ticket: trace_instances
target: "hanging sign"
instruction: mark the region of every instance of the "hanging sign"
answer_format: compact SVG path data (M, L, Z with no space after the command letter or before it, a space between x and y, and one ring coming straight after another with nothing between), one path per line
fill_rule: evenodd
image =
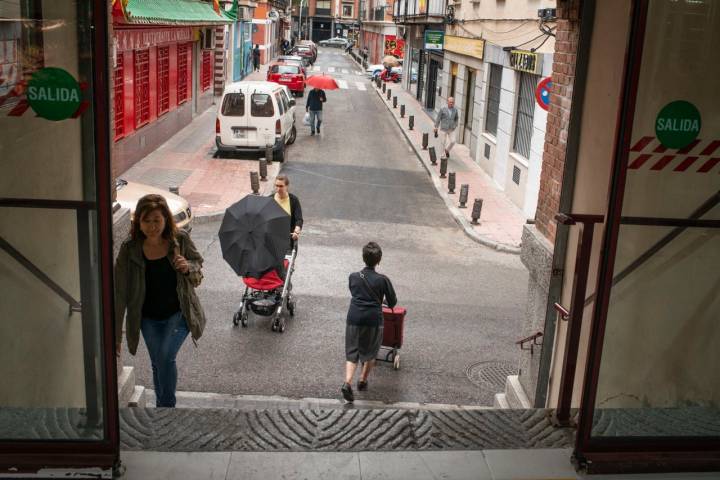
M444 32L440 31L426 30L424 33L424 50L443 50L444 40Z
M79 109L82 99L81 87L71 74L61 68L49 67L38 70L34 73L28 83L26 97L31 109L40 117L54 121L62 120L73 117Z
M535 91L535 95L537 102L541 108L547 111L549 109L550 97L550 90L553 84L551 77L546 77L539 83Z
M540 73L541 69L541 62L539 61L538 54L532 52L521 50L512 50L510 53L510 67L516 70L534 74Z
M444 38L444 51L453 52L477 58L483 60L485 41L481 39L474 39L456 36L446 35Z
M692 103L682 100L678 100L665 105L658 114L656 119L655 128L657 138L664 147L676 149L684 148L696 139L701 129L701 119L699 111Z

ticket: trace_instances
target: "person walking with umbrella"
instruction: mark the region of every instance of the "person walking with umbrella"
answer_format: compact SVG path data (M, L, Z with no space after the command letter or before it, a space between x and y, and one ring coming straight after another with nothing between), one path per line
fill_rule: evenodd
M256 44L252 51L252 59L253 63L254 71L259 71L260 69L260 51L259 46L260 45Z
M334 78L328 75L323 74L311 76L307 79L306 84L312 86L313 88L308 95L306 103L306 110L309 114L310 125L311 129L311 137L315 132L320 133L320 128L323 118L323 103L327 102L324 90L333 90L339 88Z

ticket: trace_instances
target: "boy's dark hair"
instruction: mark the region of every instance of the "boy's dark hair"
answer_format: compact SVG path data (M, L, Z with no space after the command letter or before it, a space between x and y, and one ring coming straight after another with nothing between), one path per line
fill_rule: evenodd
M379 245L375 242L369 242L363 247L362 254L364 263L369 267L375 267L380 261L382 257L382 251Z

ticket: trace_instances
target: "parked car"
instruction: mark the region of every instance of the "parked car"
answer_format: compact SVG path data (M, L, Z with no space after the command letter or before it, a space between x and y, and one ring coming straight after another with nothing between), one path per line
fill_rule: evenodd
M295 115L295 102L286 86L274 82L252 81L240 81L227 86L221 99L216 119L216 144L219 152L263 152L267 146L273 146L273 160L284 161L286 145L293 144L296 138Z
M309 60L308 58L295 55L282 55L277 58L277 61L288 62L296 61L299 62L305 69L309 64Z
M313 41L309 40L300 40L297 45L303 46L310 47L313 52L314 56L313 62L316 58L318 53L318 49L316 44Z
M135 208L139 199L148 194L158 194L163 196L166 200L176 223L177 227L189 232L191 231L193 218L191 208L188 202L182 197L172 193L167 190L163 190L149 185L128 181L118 177L115 181L116 195L116 201L124 208L128 208L133 217Z
M341 37L332 37L332 38L320 41L319 44L320 46L333 47L346 48L349 42L347 38Z
M308 64L312 64L315 62L316 56L313 51L311 47L308 46L296 45L291 52L293 56L299 56L307 59Z
M385 67L381 64L376 64L374 65L368 65L365 71L366 74L369 78L374 79L381 74ZM396 67L392 67L392 72L402 75L403 68L400 66Z
M275 62L268 65L267 76L267 81L286 85L294 95L301 97L304 95L305 85L305 76L303 67L296 64L287 64L283 62Z

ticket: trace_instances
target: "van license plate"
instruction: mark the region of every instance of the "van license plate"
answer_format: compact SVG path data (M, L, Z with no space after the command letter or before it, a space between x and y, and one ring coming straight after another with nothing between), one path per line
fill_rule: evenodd
M235 129L234 131L233 129L233 137L237 139L246 138L247 136L247 132L244 130L239 129Z

